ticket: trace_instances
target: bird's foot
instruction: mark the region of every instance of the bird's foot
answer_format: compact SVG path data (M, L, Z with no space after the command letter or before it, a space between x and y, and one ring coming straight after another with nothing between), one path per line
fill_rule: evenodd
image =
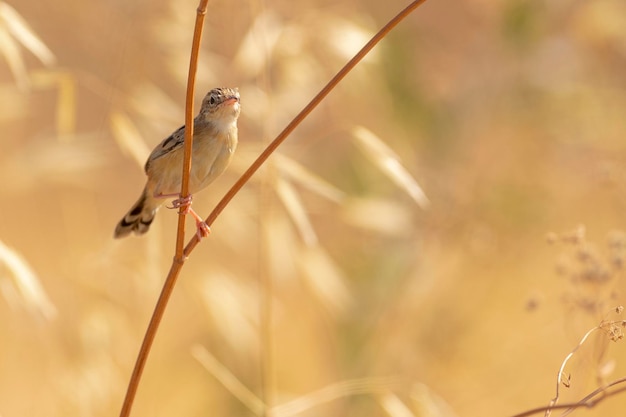
M189 206L187 206L186 210L188 214L189 214L194 218L196 225L196 234L199 240L203 238L208 236L211 232L210 228L204 220Z
M191 210L191 206L192 200L193 198L191 194L186 197L179 197L179 198L172 201L172 206L168 206L169 209L174 209L178 208L181 209L180 212L184 212L187 214Z
M192 199L192 195L185 197L181 197L172 201L172 206L167 208L174 209L180 209L179 213L189 214L194 218L196 225L196 234L199 240L209 235L211 231L209 226L206 223L191 207Z

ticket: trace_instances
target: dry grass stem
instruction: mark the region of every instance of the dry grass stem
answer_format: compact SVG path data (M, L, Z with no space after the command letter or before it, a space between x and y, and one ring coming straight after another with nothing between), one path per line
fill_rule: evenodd
M626 385L617 389L611 390L607 389L616 385L626 383L626 378L623 378L606 385L606 386L595 390L580 401L572 403L561 404L549 406L540 407L517 414L510 417L527 417L544 412L549 412L557 410L566 410L563 415L569 414L574 410L581 408L585 408L589 409L594 407L605 400L616 395L626 392Z
M417 417L404 402L402 402L398 396L391 392L385 392L385 393L378 395L378 401L387 414L391 417Z
M210 353L207 349L200 345L194 345L192 348L192 354L195 359L231 393L236 398L250 410L254 415L259 416L263 415L265 408L264 402L251 391L234 375Z
M42 317L47 320L53 320L57 314L57 310L43 288L38 277L25 260L14 250L0 242L0 265L3 265L11 274L15 281L15 285L19 291L19 295L22 303L28 311ZM6 293L8 288L1 284L0 289ZM0 277L0 284L3 280Z
M184 153L180 197L185 198L189 196L189 177L191 172L194 122L194 97L196 76L198 64L199 49L201 42L205 15L207 11L208 0L200 0L197 12L193 37L187 83L185 114L185 126ZM186 212L182 207L179 211L176 244L175 261L179 263L183 263L185 259L183 252L184 246L184 233Z
M353 299L346 283L347 280L343 273L323 247L318 245L304 247L300 252L298 258L298 264L306 280L308 287L312 293L324 306L327 310L337 316L341 316L352 308L354 303Z
M256 287L240 281L228 271L213 270L201 283L199 287L199 293L219 332L232 351L242 355L249 355L254 346L259 346L258 323L258 309L259 299Z
M615 342L623 338L623 328L626 327L626 320L608 321L604 320L597 326L586 332L579 342L569 354L564 359L558 371L556 385L556 393L554 397L547 406L534 409L518 414L512 417L522 417L544 412L544 417L549 417L553 410L566 410L563 415L569 414L574 410L582 407L591 408L604 399L611 396L626 390L626 386L613 390L608 390L612 387L626 382L626 378L622 378L600 387L592 392L576 403L564 404L558 404L561 394L560 390L562 385L568 388L571 386L571 375L565 373L565 368L570 360L589 339L592 334L598 331L604 331L610 339ZM614 309L615 313L620 314L623 312L623 307L619 306Z
M57 94L56 113L55 117L57 138L61 141L68 142L75 138L77 114L77 83L73 74L66 71L44 70L38 70L31 73L31 83L34 88L41 90L55 89Z
M413 208L405 205L399 205L395 200L391 199L359 198L349 198L342 205L342 218L345 223L362 229L371 231L382 236L401 236L411 232L411 227ZM386 213L382 217L380 213Z
M457 415L449 404L442 398L437 395L426 385L422 383L417 383L412 386L410 395L413 407L412 408L419 417L429 417L433 416L440 417L457 417Z
M400 158L378 137L373 133L360 125L352 129L352 133L356 144L361 149L374 165L378 168L398 186L408 193L421 208L426 209L429 205L429 201L422 189L400 162Z
M0 52L6 60L9 66L19 88L24 89L30 87L30 81L24 60L19 45L20 44L34 55L46 66L51 66L55 64L56 58L52 52L34 32L23 18L19 14L16 10L4 2L0 2Z
M398 409L397 404L390 405L390 396L394 396L388 390L398 383L395 378L364 378L335 383L321 389L272 408L268 410L267 414L273 417L292 417L325 403L344 397L367 394L374 395L378 394L384 404L384 408L388 409L387 405L394 409ZM209 352L202 345L193 345L192 354L203 366L213 376L236 398L250 410L254 415L261 416L265 411L265 403L252 392ZM397 414L391 417L401 416Z
M622 387L615 390L609 391L609 388L622 384L626 383L626 378L620 378L620 379L613 381L610 383L593 391L578 402L576 406L566 409L562 415L564 417L572 412L581 406L589 407L593 406L607 397L625 391L626 387ZM598 396L602 397L596 398Z
M598 326L591 329L583 336L579 342L575 347L565 358L562 363L560 367L557 375L556 388L556 392L555 397L551 400L545 415L547 417L550 415L553 406L557 404L560 397L560 389L562 384L569 386L570 375L565 376L565 367L569 361L579 349L596 330L601 330L602 326Z
M358 395L373 395L387 392L398 383L396 378L373 378L366 378L343 381L338 382L288 402L272 408L270 414L274 417L292 417L311 409L321 404L330 402L341 398Z
M345 193L333 185L323 179L296 161L281 153L276 153L274 156L277 167L282 175L305 188L333 202L338 203L342 201L345 197Z
M56 58L52 52L38 36L34 32L23 18L19 14L16 10L4 2L0 2L0 20L2 24L16 40L20 42L24 48L28 50L40 60L45 66L53 66L56 62Z
M0 26L0 51L6 60L19 88L23 90L27 89L30 85L25 63L19 47L6 28Z
M289 215L296 227L304 243L310 246L318 244L318 239L314 229L308 216L304 205L299 197L297 192L291 183L281 178L277 178L274 184L275 190L277 195L285 207Z
M150 152L150 150L143 139L142 136L134 123L126 114L119 111L113 111L110 117L110 124L113 137L122 152L128 155L140 166L144 165L146 159Z
M267 10L260 13L256 18L245 36L233 61L233 63L239 70L242 76L249 77L255 77L261 75L262 71L267 69L268 65L268 56L270 58L283 29L283 26L275 12Z

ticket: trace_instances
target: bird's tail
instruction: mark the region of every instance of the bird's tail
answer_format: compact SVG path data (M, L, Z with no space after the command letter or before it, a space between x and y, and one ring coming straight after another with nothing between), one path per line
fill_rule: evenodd
M138 235L143 234L147 232L155 216L159 206L154 204L154 199L148 197L146 189L143 192L139 199L117 225L115 229L114 236L116 238L124 237L133 232Z

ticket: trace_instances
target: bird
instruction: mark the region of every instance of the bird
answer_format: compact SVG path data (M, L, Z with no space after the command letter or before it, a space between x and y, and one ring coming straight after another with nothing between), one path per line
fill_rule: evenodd
M220 87L210 90L203 99L198 115L194 119L192 161L189 179L189 197L180 199L184 147L185 125L179 128L155 147L149 156L144 168L148 180L139 198L117 225L114 232L114 238L121 238L131 234L142 235L147 232L159 208L168 198L179 197L172 202L172 208L180 208L195 218L198 238L206 237L211 231L201 217L191 209L191 196L205 188L224 172L231 160L238 144L238 132L237 121L240 114L240 95L237 88Z

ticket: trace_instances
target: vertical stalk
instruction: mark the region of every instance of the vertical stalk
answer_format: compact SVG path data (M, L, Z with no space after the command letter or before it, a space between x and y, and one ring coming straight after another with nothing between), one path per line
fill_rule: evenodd
M155 337L177 279L186 258L184 254L184 238L185 214L181 209L179 213L175 256L144 337L128 386L120 414L120 417L129 417L138 386L150 351ZM191 154L193 142L193 105L198 56L203 26L207 8L208 0L200 0L200 5L198 6L191 53L187 89L185 119L185 136L184 157L180 197L185 197L189 196L189 177L191 169Z

